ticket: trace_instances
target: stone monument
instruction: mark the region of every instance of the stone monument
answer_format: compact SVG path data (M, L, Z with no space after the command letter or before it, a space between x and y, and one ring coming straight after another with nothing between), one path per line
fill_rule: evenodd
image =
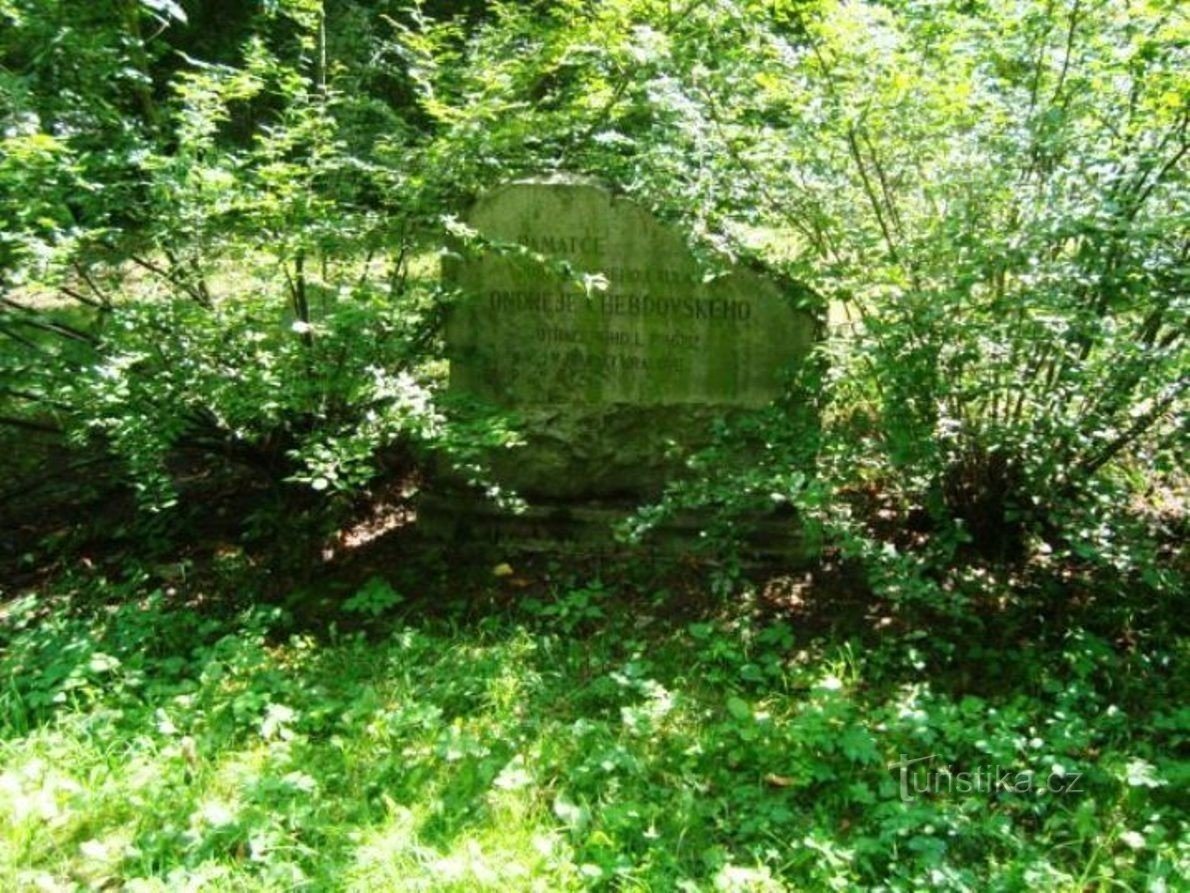
M514 413L526 441L525 446L491 454L493 478L528 501L531 512L519 522L529 539L550 538L549 531L604 521L658 494L689 451L707 443L715 417L761 407L781 395L789 376L811 348L816 334L816 318L798 305L807 291L743 267L713 277L696 260L683 236L635 203L592 181L561 178L508 183L479 198L465 222L495 247L472 256L447 259L442 272L461 294L447 319L446 338L451 390Z

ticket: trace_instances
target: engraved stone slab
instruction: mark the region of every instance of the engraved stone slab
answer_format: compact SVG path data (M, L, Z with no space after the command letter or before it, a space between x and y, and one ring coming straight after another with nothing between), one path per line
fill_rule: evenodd
M529 446L497 462L500 479L524 493L562 497L648 494L658 490L682 449L705 443L713 417L728 410L761 407L780 395L789 373L811 348L815 332L814 316L797 307L798 289L741 267L709 280L680 235L637 204L589 181L513 182L480 198L466 222L488 239L517 244L553 260L554 268L531 257L487 252L480 257L446 263L443 273L463 294L449 316L446 333L452 389L517 412L523 422ZM597 277L587 290L555 268L563 260L578 274Z

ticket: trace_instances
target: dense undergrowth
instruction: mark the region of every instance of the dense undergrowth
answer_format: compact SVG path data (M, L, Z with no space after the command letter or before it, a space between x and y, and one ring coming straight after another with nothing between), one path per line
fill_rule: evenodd
M756 576L739 599L711 596L700 566L529 561L495 569L432 562L425 551L376 576L371 562L314 577L272 605L236 600L235 574L164 580L160 566L119 579L82 565L34 588L4 593L0 701L0 885L7 889L415 890L706 889L1173 890L1190 867L1185 816L1175 793L1185 782L1184 640L1176 621L1138 605L1130 633L1093 605L1057 618L1007 603L958 624L916 617L817 576Z

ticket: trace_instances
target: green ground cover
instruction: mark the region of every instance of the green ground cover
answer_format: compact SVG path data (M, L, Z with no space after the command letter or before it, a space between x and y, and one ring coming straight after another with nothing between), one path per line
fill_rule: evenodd
M928 635L899 621L876 633L796 620L754 596L731 605L627 579L609 584L530 569L526 577L490 577L486 595L407 597L379 577L340 595L315 632L297 611L259 605L237 613L181 603L142 580L119 584L81 578L7 600L3 611L0 774L0 887L12 890L566 890L1088 889L1175 890L1190 865L1184 812L1176 805L1190 712L1179 703L1178 640L1154 634L1113 642L1080 627L985 632L957 648L945 627Z

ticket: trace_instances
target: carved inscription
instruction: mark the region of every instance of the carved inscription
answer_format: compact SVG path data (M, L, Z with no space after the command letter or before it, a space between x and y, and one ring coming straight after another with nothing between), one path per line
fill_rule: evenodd
M637 206L595 187L516 184L494 194L475 208L470 223L490 238L518 243L538 257L495 255L459 264L452 278L466 295L448 324L452 385L510 406L628 403L647 404L704 403L757 406L777 393L783 369L806 341L773 283L738 270L709 282L682 239ZM588 292L555 268L558 261L591 278Z
M494 311L528 312L547 314L568 314L592 309L591 304L602 315L627 315L717 320L746 323L752 318L752 305L746 300L707 299L692 297L655 296L649 293L604 292L590 297L562 292L494 291L489 293L488 307Z
M509 368L501 369L495 359L486 364L493 376L502 377L527 375L579 393L616 375L689 375L699 352L707 348L710 340L703 328L711 325L750 326L754 309L750 301L649 292L611 290L590 295L556 290L489 289L482 306L492 317L486 321L494 331L511 316L535 321L532 325L517 324L518 331L532 333L532 342L501 354ZM536 240L535 246L549 244L579 244L577 239L558 238ZM674 270L656 278L672 285L683 280Z

